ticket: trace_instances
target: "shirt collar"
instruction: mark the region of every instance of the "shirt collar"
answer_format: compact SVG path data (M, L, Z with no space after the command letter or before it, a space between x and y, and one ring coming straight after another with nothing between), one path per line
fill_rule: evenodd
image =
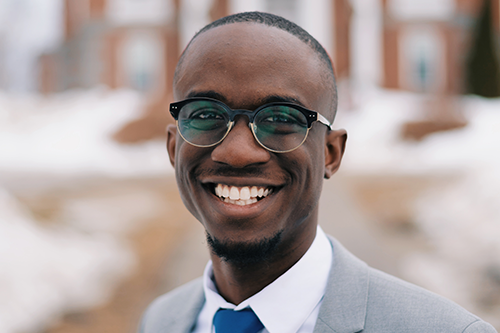
M213 274L211 261L206 265L203 281L207 311L211 319L219 308L240 310L250 306L270 333L281 333L296 332L323 298L325 292L333 255L331 244L322 230L318 225L316 237L308 250L298 262L272 283L256 294L245 300L237 306L226 301L218 293L212 278Z

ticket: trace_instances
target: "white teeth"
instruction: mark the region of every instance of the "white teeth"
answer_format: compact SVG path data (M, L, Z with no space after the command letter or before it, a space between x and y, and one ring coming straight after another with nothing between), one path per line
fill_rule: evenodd
M240 193L239 195L241 200L246 200L250 199L251 195L249 187L243 187L242 189L241 187Z
M224 197L229 197L229 187L226 185L224 185L222 191L221 195Z
M248 200L232 200L229 198L224 198L223 202L239 205L247 205L252 204L256 202L257 202L257 200L256 198L252 198Z
M216 195L221 198L225 202L238 205L248 205L257 202L259 197L265 197L271 193L272 189L261 187L254 186L250 187L248 186L240 187L217 184L214 190Z
M238 200L240 199L240 195L239 191L237 187L232 186L230 189L229 196L230 199L233 200Z
M258 196L258 190L256 186L252 186L250 190L250 196L255 198L256 197Z

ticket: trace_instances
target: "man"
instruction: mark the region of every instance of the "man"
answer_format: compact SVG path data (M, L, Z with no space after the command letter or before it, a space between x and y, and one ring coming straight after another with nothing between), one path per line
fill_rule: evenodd
M301 28L283 18L263 13L243 13L220 19L204 28L193 38L181 57L174 77L174 97L178 102L172 104L170 110L178 125L168 127L167 147L184 204L205 228L211 256L203 277L157 299L145 313L140 329L141 333L176 332L216 333L239 332L301 333L336 332L496 332L490 325L447 300L371 268L352 255L335 240L326 236L318 226L318 205L323 179L330 177L339 169L347 137L346 131L330 129L336 110L337 100L334 75L329 57L317 41Z

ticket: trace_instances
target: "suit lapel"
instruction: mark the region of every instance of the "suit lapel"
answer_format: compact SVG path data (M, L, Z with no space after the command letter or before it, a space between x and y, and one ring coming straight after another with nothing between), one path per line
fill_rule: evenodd
M367 303L369 278L368 273L368 266L349 252L335 239L330 237L333 249L333 261L326 291L315 328L313 333L352 333L361 331L364 327Z

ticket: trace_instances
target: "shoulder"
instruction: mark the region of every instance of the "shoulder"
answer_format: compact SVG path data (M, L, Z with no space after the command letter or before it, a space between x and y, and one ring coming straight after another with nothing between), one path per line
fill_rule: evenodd
M202 278L198 278L166 293L160 296L152 302L149 308L152 309L158 309L156 308L164 309L173 307L171 310L173 311L179 308L180 305L185 304L194 298L198 297L203 295L203 287Z
M455 333L496 332L494 328L458 305L447 299L417 286L370 267L349 252L335 238L330 238L334 253L328 285L318 319L323 325L336 331L340 327L367 333L383 332L440 333ZM330 332L327 328L324 332Z
M166 329L172 332L189 332L203 305L204 301L204 297L202 279L198 278L155 299L149 306L143 316L139 331L141 333L153 333L162 332Z
M384 331L407 331L408 327L416 328L411 332L461 332L465 333L480 332L496 332L493 327L450 300L419 287L372 268L368 268L369 272L369 284L366 314L366 327L374 326L384 326Z

